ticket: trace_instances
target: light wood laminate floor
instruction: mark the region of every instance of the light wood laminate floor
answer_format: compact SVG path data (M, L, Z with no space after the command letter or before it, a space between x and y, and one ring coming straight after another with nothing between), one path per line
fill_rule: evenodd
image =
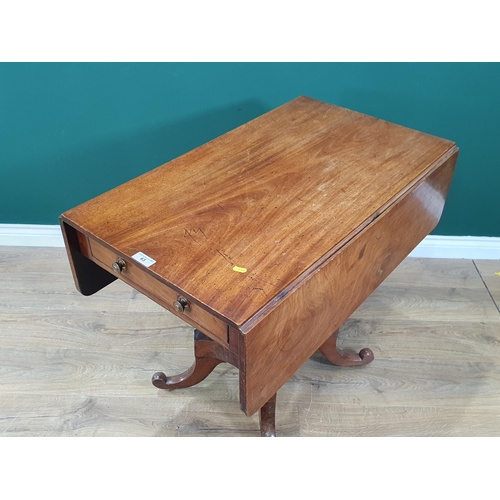
M193 388L169 392L156 389L151 383L151 375L158 370L173 375L189 367L193 359L193 329L119 280L91 297L83 297L75 290L65 252L63 248L0 247L0 436L259 436L258 416L247 417L239 410L237 369L220 364L206 380ZM425 259L408 258L343 325L339 339L341 346L357 350L369 346L374 352L376 361L363 368L341 368L329 365L319 354L314 355L278 393L276 425L279 436L500 436L500 275L500 261Z

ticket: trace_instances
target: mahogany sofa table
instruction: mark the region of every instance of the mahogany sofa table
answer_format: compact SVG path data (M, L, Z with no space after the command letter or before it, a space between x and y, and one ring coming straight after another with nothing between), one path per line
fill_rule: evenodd
M176 159L62 214L60 221L76 286L83 295L93 294L118 277L195 328L195 364L183 374L168 377L160 372L153 375L153 384L160 389L185 388L200 382L222 361L240 369L240 408L249 416L260 410L261 436L275 436L275 403L277 390L318 350L334 364L345 366L365 365L374 359L370 349L362 349L359 354L339 352L336 345L338 328L434 227L440 219L459 150L453 142L302 96Z

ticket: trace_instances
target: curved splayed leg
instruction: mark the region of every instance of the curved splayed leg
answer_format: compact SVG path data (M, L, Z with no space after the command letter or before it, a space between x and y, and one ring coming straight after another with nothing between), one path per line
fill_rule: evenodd
M153 385L157 388L171 390L190 387L204 380L214 369L219 364L228 361L221 348L217 343L197 330L195 330L195 361L189 369L178 375L168 377L162 372L158 372L153 375L152 380Z
M339 330L337 330L319 349L322 355L334 365L351 367L354 366L363 366L373 361L374 357L372 350L368 348L363 349L358 353L339 350L337 346L337 341Z
M197 384L205 379L213 370L218 364L222 363L222 361L208 358L197 358L192 366L187 370L181 374L168 377L162 372L158 372L153 375L152 380L153 385L158 388L171 390L190 387Z
M152 382L154 386L160 389L164 389L171 390L190 387L204 380L214 369L220 363L227 362L239 368L239 363L236 354L223 347L199 331L195 329L195 361L189 369L178 375L168 377L162 372L158 372L153 375ZM276 437L275 420L276 394L260 409L259 417L260 423L260 433L262 437Z

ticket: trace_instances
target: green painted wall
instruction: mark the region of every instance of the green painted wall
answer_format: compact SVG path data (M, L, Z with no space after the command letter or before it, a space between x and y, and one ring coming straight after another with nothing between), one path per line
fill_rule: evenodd
M268 64L136 64L12 64L0 64L0 223L56 224L59 213L157 166L299 95L306 95L456 141L461 150L456 172L443 217L434 234L453 235L500 236L500 64L463 63L457 64L274 63Z

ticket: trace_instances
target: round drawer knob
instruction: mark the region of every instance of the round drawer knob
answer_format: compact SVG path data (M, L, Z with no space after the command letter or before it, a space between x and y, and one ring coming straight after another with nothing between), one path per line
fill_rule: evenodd
M122 271L126 270L126 262L122 259L118 259L117 261L112 264L113 269L116 273L120 274Z
M181 313L190 309L190 305L188 301L185 297L179 296L178 298L173 304L174 307L177 312Z

